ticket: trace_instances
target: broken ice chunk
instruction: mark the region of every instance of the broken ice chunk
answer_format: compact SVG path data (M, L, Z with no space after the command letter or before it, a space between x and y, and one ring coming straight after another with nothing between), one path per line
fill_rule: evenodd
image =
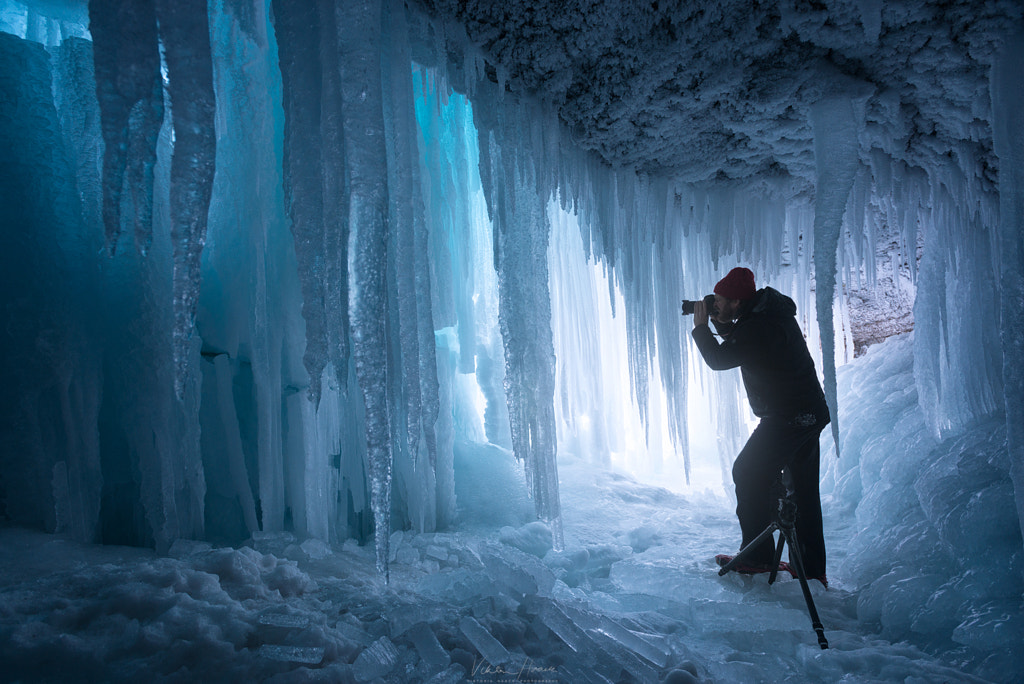
M426 684L457 684L465 679L466 671L462 666L456 663L435 675L426 682Z
M307 664L318 664L323 660L325 649L321 647L305 647L264 644L259 648L258 655L264 658L277 661Z
M539 521L534 521L518 529L510 527L503 527L499 533L499 539L503 543L514 547L542 559L553 547L553 536L550 528L546 523Z
M450 656L442 647L429 625L424 622L419 622L409 630L409 636L422 660L433 667L447 667L450 663Z
M419 623L434 623L444 618L441 607L428 603L403 602L397 602L387 610L386 617L389 627L389 637L395 639L400 636Z
M588 645L592 643L589 637L553 603L547 603L540 611L539 616L543 624L554 633L571 649L578 654L584 655Z
M590 613L552 602L543 606L539 614L542 622L574 651L578 654L577 660L582 664L591 665L595 664L604 667L623 667L641 681L654 681L658 679L656 671L636 656L634 651L599 628L601 626L622 636L621 631L610 627L607 623L600 625L596 617Z
M596 632L639 655L655 665L662 668L666 666L671 652L659 646L643 636L624 627L605 615L593 613L569 606L564 606L561 610L580 627L590 632Z
M511 657L509 653L502 644L495 639L477 620L470 616L465 616L460 622L460 628L463 633L473 644L485 661L491 665L501 665L510 661Z
M435 545L427 545L425 552L426 556L442 562L447 561L448 555L447 550L443 547Z
M353 674L358 681L366 682L386 675L391 672L398 660L398 651L392 642L385 636L380 638L360 653L353 664Z
M268 612L260 615L258 620L260 625L293 629L301 629L307 627L311 620L306 616L286 614L284 613Z
M172 544L167 554L172 558L183 559L192 556L206 553L212 550L212 543L181 539L177 539Z
M479 556L496 588L516 598L538 594L543 596L549 595L554 584L554 575L540 560L513 548L491 547L480 552Z
M330 556L333 552L330 546L318 539L307 539L300 544L301 550L310 558L314 560L319 560Z
M395 554L395 560L401 564L412 565L418 562L420 558L420 554L417 549L407 545L403 545Z

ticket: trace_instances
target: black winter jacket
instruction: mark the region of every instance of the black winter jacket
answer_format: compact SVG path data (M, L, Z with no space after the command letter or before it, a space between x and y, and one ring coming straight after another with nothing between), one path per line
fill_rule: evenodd
M751 408L758 418L775 417L789 420L812 413L818 424L828 423L828 411L823 392L805 340L795 317L796 307L792 299L768 286L760 290L741 310L740 316L732 326L716 325L724 336L720 345L707 325L695 327L692 335L706 363L714 370L724 370L739 367Z

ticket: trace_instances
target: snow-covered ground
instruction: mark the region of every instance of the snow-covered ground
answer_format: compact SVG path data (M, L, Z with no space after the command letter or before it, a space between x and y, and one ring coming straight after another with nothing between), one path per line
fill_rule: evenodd
M863 562L851 557L866 541L853 542L858 526L838 487L824 499L831 587L810 583L830 649L819 649L798 581L784 575L771 587L766 577L718 576L713 555L735 550L739 535L730 502L712 492L682 495L566 456L559 462L567 550L554 553L546 525L529 521L532 505L517 495L519 473L508 453L490 446L460 445L457 455L457 495L467 524L444 534L393 534L389 584L374 571L374 552L351 541L338 548L284 534L261 534L241 548L216 548L200 542L177 542L167 558L146 549L81 545L55 536L13 528L0 529L0 681L72 681L591 682L982 682L962 658L891 638L891 625L864 618L869 581ZM843 369L842 388L870 386L886 374L895 378L910 345L896 340ZM888 612L913 614L925 600L911 592L880 594ZM1019 600L1005 607L1017 616L1002 622L1004 632L1019 624ZM1013 682L1016 672L988 668L985 676ZM883 388L894 397L906 395L905 389Z

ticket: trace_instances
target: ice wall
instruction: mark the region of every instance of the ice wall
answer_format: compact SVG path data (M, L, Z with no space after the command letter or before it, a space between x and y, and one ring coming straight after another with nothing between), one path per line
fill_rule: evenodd
M876 626L886 640L911 643L965 663L964 670L997 682L1021 670L1021 658L1014 647L1021 629L1021 593L1024 583L1019 570L1023 550L1007 462L1007 424L998 414L948 439L937 439L924 416L914 382L915 333L888 339L838 372L843 428L842 458L824 458L828 470L822 488L825 505L845 519L856 519L855 533L829 576L837 574L856 597L856 616L862 624ZM978 556L987 558L983 568L977 562Z
M51 56L42 45L25 41L8 33L0 33L0 146L6 160L0 171L0 196L8 206L0 235L0 285L4 294L5 331L0 342L7 389L0 398L3 425L0 465L6 516L82 536L93 535L99 519L100 498L104 483L100 470L99 407L103 359L92 347L101 333L95 319L102 313L93 301L101 295L101 274L87 265L90 253L101 249L102 239L84 237L79 190L98 208L96 187L99 157L95 145L65 145L64 125L77 125L80 140L99 138L94 116L62 120L52 100L54 80L62 102L76 102L75 93L93 85L89 44L79 39L66 41L58 53L56 75L51 70ZM76 182L76 168L84 171L81 188ZM54 500L51 482L55 483L61 494ZM75 367L69 367L68 359L76 359Z
M36 197L5 217L5 300L13 304L3 372L13 389L5 398L3 500L6 517L90 541L167 546L179 537L204 537L227 543L285 530L329 540L373 538L385 574L391 529L431 530L451 524L457 516L453 476L455 439L479 439L510 447L512 431L530 436L515 449L533 478L538 510L556 529L559 517L551 386L550 328L545 352L547 278L517 279L517 267L546 268L545 196L520 178L518 204L532 203L540 210L527 222L503 208L509 230L492 233L485 197L500 208L502 186L480 184L476 128L466 99L452 94L441 70L414 68L410 46L434 54L423 25L410 26L404 4L214 3L185 16L164 4L96 3L93 23L102 40L95 46L82 25L43 46L33 28L58 21L29 16L19 24L20 3L5 4L1 45L5 62L4 135L12 171L4 176L4 198ZM535 394L517 401L514 422L506 404L506 366ZM515 153L509 152L499 171L516 187ZM509 344L522 360L505 366ZM532 378L546 369L549 380L535 387ZM52 422L63 427L54 437L44 436Z
M1010 390L1004 394L1010 469L1015 493L1018 517L1024 533L1024 401L1019 388L1024 387L1024 270L1024 155L1021 144L1024 139L1024 99L1018 87L1024 62L1024 35L1018 34L1007 41L994 66L991 80L994 144L1000 162L999 231L994 249L998 254L996 273L999 292L1000 337L1002 345L1002 386Z

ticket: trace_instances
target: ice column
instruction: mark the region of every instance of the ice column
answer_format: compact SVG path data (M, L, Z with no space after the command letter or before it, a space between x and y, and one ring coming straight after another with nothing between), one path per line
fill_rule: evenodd
M402 366L400 391L404 398L406 447L415 466L422 448L428 458L427 470L432 469L436 461L436 440L433 427L439 412L437 370L434 352L434 326L431 307L430 265L428 259L428 239L421 188L411 58L404 1L389 0L386 13L387 43L383 52L386 62L384 69L387 113L385 117L388 146L388 158L391 243L394 247L392 281L397 299L391 322L392 332L396 331Z
M345 183L338 46L333 5L323 0L302 0L298 2L274 2L275 32L278 41L285 115L284 182L303 295L302 314L306 324L306 343L304 364L309 375L309 397L318 405L321 393L321 377L328 362L333 364L338 385L345 387L349 352L347 284L347 197Z
M439 527L450 522L455 516L453 450L455 440L484 440L510 448L500 332L497 311L497 284L491 242L491 226L486 215L485 201L479 178L476 142L477 132L468 100L460 94L449 92L447 81L432 69L417 67L413 72L416 115L421 136L419 140L421 196L429 229L424 253L428 255L433 278L430 291L432 320L437 331L437 354L434 341L420 347L438 359L444 410L438 411L435 432L437 437L435 470ZM475 398L468 396L460 379L473 375L485 399L483 435L478 425L468 425L465 416L476 415ZM433 387L432 376L424 372L421 376Z
M915 333L915 376L920 404L933 431L939 436L958 433L979 419L1001 410L1002 363L998 329L989 322L999 319L998 300L990 295L998 290L995 218L996 197L979 183L979 174L960 166L974 157L973 152L960 149L954 159L932 165L926 177L924 171L907 172L903 192L909 196L908 220L920 224L924 246L919 268L919 282L914 303Z
M1024 532L1024 401L1019 390L1024 384L1024 270L1024 148L1020 145L1024 137L1024 95L1019 86L1024 73L1024 34L1018 33L1007 41L993 68L990 82L993 112L993 145L1000 162L999 173L1000 217L999 240L1000 265L999 269L1001 330L1003 354L1002 364L1010 471L1013 483L1018 517Z
M350 355L349 325L348 238L349 201L346 184L345 156L338 46L338 36L334 3L330 0L319 0L320 41L322 64L322 84L320 128L320 139L322 171L324 239L323 244L323 281L325 334L327 346L327 356L334 368L339 387L345 388L348 382Z
M811 108L811 122L813 130L816 173L815 217L814 224L814 254L817 312L821 339L824 388L832 419L832 430L838 450L839 438L835 358L835 336L833 322L833 304L835 299L838 244L848 197L853 186L859 163L858 156L859 146L857 134L863 117L857 114L857 101L849 96L831 96L823 99Z
M216 0L209 4L217 102L217 171L211 205L207 245L203 252L203 282L196 325L206 348L205 360L216 350L231 358L236 418L222 417L223 431L242 430L248 478L255 502L258 498L260 530L281 531L288 504L284 473L286 460L296 457L283 450L292 386L306 386L301 359L304 338L295 255L284 204L282 172L281 76L267 6L249 15L229 0ZM207 497L206 516L208 536L229 521L246 518L248 511L236 512L245 495L221 499L212 494ZM217 476L225 469L223 448L204 448L204 464L210 464L206 477L210 491L224 490L230 478ZM204 400L200 419L214 420ZM204 441L222 431L203 429ZM213 364L203 363L204 375Z
M514 453L523 461L538 516L551 525L555 548L562 548L562 536L556 455L556 434L554 408L554 378L555 364L552 335L547 253L550 229L546 207L547 197L538 193L538 169L526 151L500 147L492 140L488 156L481 155L481 177L491 181L484 189L488 194L496 237L496 259L499 288L499 320L505 350L506 392ZM511 141L523 138L522 109L505 114L516 123L506 124L503 139Z
M207 9L206 0L158 0L157 12L168 75L167 91L170 99L174 134L170 187L171 235L174 253L174 329L175 389L179 400L183 395L190 343L196 311L200 281L200 257L206 238L208 214L214 177L216 141L215 128L215 101Z
M353 355L358 381L365 400L365 423L378 570L386 576L390 527L392 456L388 397L389 367L386 323L388 311L386 271L387 255L388 176L384 132L380 50L382 9L379 1L367 0L339 3L336 13L341 62L341 92L343 103L343 127L349 182L349 305Z
M108 251L114 252L122 225L122 192L127 188L132 215L131 219L139 249L146 254L152 240L154 171L158 136L164 115L163 90L154 0L93 0L89 6L89 28L92 35L96 90L101 113L102 136L105 146L103 165L103 219ZM205 6L200 13L205 17Z
M302 310L306 331L304 364L309 375L309 395L315 405L320 403L321 377L327 361L327 345L324 304L325 260L324 189L321 136L322 87L321 39L313 29L320 26L317 0L297 0L290 2L274 0L273 7L283 88L282 97L285 116L284 147L284 189L295 245L303 297ZM323 66L323 72L329 72L332 67L329 63ZM333 35L323 42L337 40Z

